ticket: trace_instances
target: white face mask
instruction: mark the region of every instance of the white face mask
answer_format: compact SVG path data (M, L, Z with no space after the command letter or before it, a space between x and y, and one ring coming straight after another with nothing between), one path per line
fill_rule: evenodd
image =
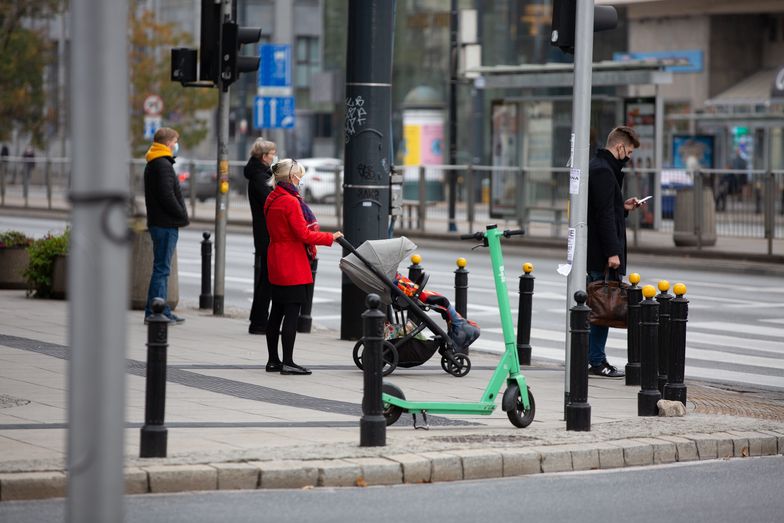
M269 165L273 165L277 163L278 163L279 159L277 155L274 155L272 158L272 163Z

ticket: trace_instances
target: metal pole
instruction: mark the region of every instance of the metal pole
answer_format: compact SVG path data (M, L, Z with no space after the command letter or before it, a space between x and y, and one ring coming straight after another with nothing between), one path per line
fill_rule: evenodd
M655 84L655 122L654 129L655 137L654 160L654 200L655 204L654 209L654 230L661 230L662 222L662 200L661 177L663 162L663 153L664 149L663 145L664 123L664 102L661 94L660 84Z
M591 419L591 407L587 400L588 392L588 367L574 365L571 370L569 378L571 382L571 400L566 407L566 429L574 431L590 431ZM583 291L576 291L575 296L576 305L572 307L570 311L571 349L574 353L574 358L579 361L585 359L587 360L590 328L589 327L589 319L590 309L585 304L588 295Z
M569 228L574 229L573 264L567 280L567 296L565 333L569 332L569 312L574 303L573 297L578 290L585 290L586 283L587 247L587 225L589 144L592 65L594 0L577 1L575 45L573 121L574 152L572 168L576 170L579 177L579 193L570 195ZM565 406L570 400L570 389L569 380L571 365L571 337L565 336ZM587 361L580 361L576 365L587 365Z
M140 430L140 458L167 456L167 439L168 431L164 424L166 391L167 358L168 340L167 342L169 319L162 314L166 303L162 298L154 298L151 307L154 314L148 320L147 357L145 388L145 423Z
M346 72L345 171L343 221L346 240L356 247L367 240L388 238L390 194L390 173L392 169L391 130L391 90L395 0L350 0L348 10L347 64ZM344 273L342 277L341 310L341 339L358 339L362 336L360 317L362 313L365 293L352 283Z
M73 523L98 522L120 522L124 520L123 497L125 484L123 476L125 404L125 350L128 295L128 269L129 257L126 207L130 193L125 170L130 157L128 129L128 61L127 36L129 13L127 0L108 2L73 0L71 4L71 63L70 116L73 158L70 199L72 204L68 275L69 314L68 413L67 457L68 481L66 520Z
M215 255L213 305L213 315L224 315L225 279L226 227L229 199L229 172L228 149L229 127L229 87L224 85L220 78L219 85L218 151L217 166L218 176L217 180L215 230ZM231 21L231 0L222 0L222 12L224 21ZM223 28L221 23L220 40L222 41Z
M533 264L529 263L524 263L523 268L524 274L519 277L519 298L517 332L517 348L519 363L521 365L531 365L532 348L530 344L531 323L532 315L532 299L534 291L534 277L531 273L533 270Z
M655 287L648 285L643 288L644 300L640 303L641 317L640 330L641 340L640 344L641 362L641 389L638 393L638 416L654 416L658 415L657 401L662 397L657 387L658 341L659 320L658 315L659 303L653 299L656 293Z
M381 304L379 296L375 294L369 294L366 299L367 310L361 315L362 319L364 347L363 356L363 366L364 392L362 404L362 410L363 414L360 420L360 447L385 446L386 430L386 421L383 415L382 390L382 374L383 362L382 352L384 340L384 323L386 316L379 308Z
M203 239L201 243L202 272L201 273L201 292L199 298L199 309L211 309L213 305L213 298L210 292L211 286L212 256L212 243L210 240L210 233L205 231L203 234Z
M455 305L454 304L456 312L464 318L467 318L467 308L468 276L469 272L464 268L467 264L467 260L461 257L456 260L457 269L454 271Z
M668 380L667 374L669 366L671 348L670 327L670 303L672 296L667 292L670 286L668 281L662 280L657 284L660 292L655 298L659 305L658 355L658 375L657 382L658 390L663 394L664 388Z
M685 406L687 397L687 388L684 384L686 340L686 327L689 301L683 296L686 292L686 285L679 283L674 286L675 297L670 303L671 325L671 345L672 349L668 372L668 382L664 388L663 395L664 399L675 401L681 401Z
M627 293L628 297L627 344L627 363L625 367L625 385L640 385L640 303L642 300L642 289L636 285L640 282L640 275L636 273L629 274L629 280L632 285L628 289Z
M458 80L457 76L458 62L458 11L457 0L451 0L450 9L450 51L449 62L450 72L448 118L449 132L449 155L448 162L450 166L455 166L457 162L457 91ZM448 174L448 232L457 231L455 218L456 208L457 170L449 169Z

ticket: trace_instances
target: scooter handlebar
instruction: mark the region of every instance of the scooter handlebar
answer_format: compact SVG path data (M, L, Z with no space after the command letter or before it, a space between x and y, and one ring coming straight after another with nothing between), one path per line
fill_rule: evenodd
M503 233L504 237L510 237L516 235L522 235L526 234L524 229L517 229L515 230L505 230Z
M463 240L481 240L485 237L483 232L476 232L476 233L460 235L460 239Z

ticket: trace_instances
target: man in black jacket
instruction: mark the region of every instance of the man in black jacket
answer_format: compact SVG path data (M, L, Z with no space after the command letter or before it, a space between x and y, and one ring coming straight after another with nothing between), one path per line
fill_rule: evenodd
M587 261L588 282L605 279L606 271L609 278L619 280L626 270L626 226L625 219L629 212L641 205L635 196L624 201L623 194L623 168L629 160L632 153L640 144L638 134L633 128L622 126L614 129L609 133L605 148L597 150L596 157L589 163L589 177ZM605 348L608 332L608 327L590 325L589 354L590 374L603 377L616 378L624 377L624 373L607 362Z
M265 334L270 306L269 282L267 270L267 253L270 241L263 209L267 197L273 189L268 183L272 174L270 168L272 164L277 162L276 145L272 142L259 137L254 143L251 149L250 158L244 169L244 175L248 180L248 197L251 210L255 252L254 275L254 293L250 316L249 334Z
M147 213L147 223L153 246L153 266L145 310L145 324L152 313L151 305L154 298L159 297L167 300L168 277L171 269L171 260L175 251L178 238L178 228L189 225L188 214L177 177L173 167L179 146L178 142L179 134L171 128L162 127L156 131L152 144L146 155L147 164L144 173L145 202ZM164 313L169 319L171 325L183 323L184 319L175 315L167 304L164 309Z

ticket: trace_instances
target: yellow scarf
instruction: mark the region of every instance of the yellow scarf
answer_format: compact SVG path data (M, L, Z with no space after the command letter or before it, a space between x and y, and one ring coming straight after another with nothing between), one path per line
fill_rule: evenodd
M162 157L169 156L169 157L173 156L170 148L163 144L155 142L154 141L146 154L145 158L147 162L149 162L155 159Z

